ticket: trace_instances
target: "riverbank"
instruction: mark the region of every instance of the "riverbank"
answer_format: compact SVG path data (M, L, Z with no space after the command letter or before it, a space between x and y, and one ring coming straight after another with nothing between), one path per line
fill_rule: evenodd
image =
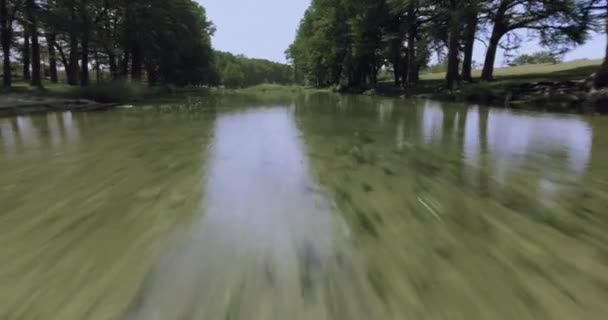
M330 92L330 89L321 89L299 86L291 86L267 84L244 88L233 88L185 87L162 86L150 87L145 85L121 82L92 85L88 87L73 87L63 84L45 84L43 89L32 87L22 83L17 84L9 90L0 90L0 116L25 114L30 113L54 111L93 111L106 110L122 105L163 104L178 103L189 99L231 96L241 96L249 100L262 99L266 101L274 99L282 99L303 93Z
M0 116L20 115L25 114L42 112L65 111L77 111L81 112L92 111L101 111L110 109L120 105L116 103L105 103L84 99L73 99L49 96L49 97L34 96L23 94L12 93L6 94L0 96Z
M482 82L477 79L472 83L462 83L454 90L446 90L444 82L445 73L422 74L419 83L414 87L407 89L397 87L389 81L380 82L376 88L360 92L369 95L375 94L398 97L416 97L447 101L468 102L517 109L529 109L543 111L580 113L599 112L604 113L608 111L608 92L592 90L592 76L600 64L602 60L580 60L559 64L551 64L533 65L502 68L497 69L495 75L495 81L489 82ZM474 72L473 77L479 77L479 72Z
M102 110L123 104L168 103L177 102L191 98L199 98L212 96L241 95L249 98L281 98L305 93L332 92L385 96L389 97L433 99L443 101L466 102L508 108L556 112L579 113L608 112L608 91L592 92L590 78L601 62L600 60L581 60L554 65L534 65L496 69L495 81L487 82L461 83L456 90L447 90L444 85L444 74L440 73L421 74L421 79L415 87L405 89L394 85L389 79L385 79L372 88L314 88L294 85L290 86L270 84L265 84L252 87L231 89L227 88L191 87L182 88L163 86L149 87L145 85L121 82L92 85L88 87L72 87L62 84L46 84L44 89L33 88L23 84L18 84L9 91L0 91L0 113L16 114L34 112L60 110L72 110L79 111Z

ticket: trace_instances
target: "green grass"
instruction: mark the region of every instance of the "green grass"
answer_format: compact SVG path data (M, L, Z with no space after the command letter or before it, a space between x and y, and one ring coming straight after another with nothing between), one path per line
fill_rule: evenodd
M103 103L130 103L143 102L152 100L159 101L171 101L188 96L201 96L208 95L210 91L208 88L200 87L193 87L177 88L169 86L160 86L150 87L144 84L131 83L127 82L120 82L93 84L86 87L74 86L70 86L64 83L44 83L43 88L36 88L22 82L17 82L9 90L5 89L1 89L0 93L8 93L21 94L42 97L49 97L75 99L85 99Z
M602 60L590 60L584 59L558 64L545 64L518 66L514 67L496 68L494 74L496 80L542 80L579 79L587 77L596 71ZM445 73L427 73L421 75L421 80L443 80L445 77ZM481 77L481 70L474 70L473 77Z
M326 92L330 89L318 89L307 87L291 85L264 84L251 87L235 89L198 87L187 87L181 88L170 86L160 86L150 87L143 84L124 82L93 84L87 87L71 86L64 83L45 83L43 88L32 87L23 82L16 82L10 90L0 89L0 93L12 93L43 97L50 97L80 99L86 99L104 103L131 103L152 101L170 102L188 97L203 97L212 94L220 95L231 94L266 96L283 96L301 93Z
M326 92L330 89L321 89L317 88L294 85L267 84L261 84L255 86L243 88L235 89L218 89L225 92L250 93L258 94L273 93L299 93L308 92L306 93L315 92Z

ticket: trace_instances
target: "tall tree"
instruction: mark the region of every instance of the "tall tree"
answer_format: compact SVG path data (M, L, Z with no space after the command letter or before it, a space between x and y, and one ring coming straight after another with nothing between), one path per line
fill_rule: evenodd
M607 39L606 49L604 61L600 68L596 73L594 81L594 87L598 89L601 88L608 88L608 1L606 1L603 8L601 6L593 7L594 9L604 9L604 24L605 22L604 29L605 35Z
M487 14L493 29L489 41L482 74L482 79L488 81L493 79L494 66L499 45L504 36L511 32L522 29L526 29L537 32L542 44L566 44L570 42L581 43L585 39L588 21L582 20L575 0L498 0L489 2L487 9Z
M38 9L35 0L25 0L25 23L24 29L26 29L31 38L31 55L32 59L31 64L32 67L31 72L31 85L39 87L42 87L41 64L41 57L39 40L38 33Z
M0 39L3 55L3 86L7 88L12 86L12 82L11 47L14 34L13 24L19 5L14 3L13 1L5 0L0 0Z
M479 0L469 0L465 5L464 21L465 25L463 36L464 46L463 53L462 72L461 77L463 81L469 82L473 82L472 74L474 47L479 21L479 14L481 3Z
M55 48L56 39L56 35L52 33L46 33L45 37L46 37L48 55L49 65L49 73L50 79L52 83L58 83L57 60L57 54Z
M447 88L451 90L459 79L459 43L462 23L460 5L462 0L448 0L447 17L449 25L448 36L448 48L447 63L446 82Z
M27 81L31 81L31 47L29 30L26 27L23 32L23 36L22 57L22 74L23 80Z

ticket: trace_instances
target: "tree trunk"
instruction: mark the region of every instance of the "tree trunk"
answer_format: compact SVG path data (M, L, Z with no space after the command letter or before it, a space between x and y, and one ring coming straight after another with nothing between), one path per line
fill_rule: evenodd
M448 89L452 90L455 84L459 79L459 63L458 56L459 52L460 24L458 13L458 0L450 0L450 16L448 40L448 50L447 63L446 84Z
M123 57L121 67L121 76L124 80L125 79L128 77L129 73L129 69L130 53L127 51L125 51Z
M410 5L408 11L408 31L407 58L407 85L409 86L414 85L417 81L417 72L418 68L416 66L417 62L416 51L417 41L416 43L417 29L416 22L415 9L413 5Z
M40 48L38 33L37 8L34 0L27 0L26 3L27 28L31 38L32 62L31 86L42 87L41 67Z
M89 71L89 51L90 29L91 22L89 19L86 0L80 0L80 18L82 22L81 49L80 78L80 82L81 86L88 86L90 82Z
M141 52L139 45L140 44L135 44L132 51L131 56L131 77L132 81L136 81L139 82L142 80L143 68L143 62Z
M608 42L607 40L606 51L604 61L602 65L598 71L597 72L594 81L594 87L597 89L603 88L607 88L608 86ZM605 24L606 23L605 29L606 27L606 36L608 41L608 13L607 13ZM608 5L606 10L608 11Z
M147 77L147 81L149 86L153 86L157 84L158 80L158 75L156 70L154 64L150 63L147 63L146 70Z
M118 79L118 69L117 64L116 57L114 53L110 52L108 55L109 65L111 80L114 81Z
M78 77L79 73L78 69L78 41L76 29L76 10L75 5L73 0L73 5L71 6L70 11L71 26L69 34L69 44L70 48L69 57L69 67L67 71L68 84L73 86L78 85Z
M399 58L394 58L392 62L393 68L394 84L397 88L398 87L401 85L400 64Z
M12 36L12 27L9 21L9 16L7 4L7 0L0 0L0 39L2 48L3 56L3 86L6 88L10 88L12 84L12 73L11 66L10 51Z
M70 51L68 59L68 64L69 66L67 71L68 84L73 86L78 85L79 81L78 80L79 69L78 62L78 41L75 34L71 32L70 41Z
M493 74L495 61L498 47L502 33L497 27L495 27L491 37L489 43L484 63L482 74L482 80L489 81L493 80Z
M84 30L81 41L81 58L80 81L81 86L88 86L90 82L89 75L89 30Z
M403 56L402 61L405 61L405 63L401 63L401 67L399 71L401 76L401 81L403 86L406 87L407 80L408 74L408 62L407 64L408 59L408 55L407 48L403 48Z
M58 81L57 66L57 57L55 49L56 35L54 34L47 33L46 35L49 64L50 79L52 83L57 83Z
M59 53L59 59L63 66L66 71L66 75L70 74L69 73L69 61L64 52L61 46L60 46L55 42L53 45L55 50Z
M99 58L99 53L96 49L94 52L95 65L96 83L99 84L102 82L102 77Z
M467 14L465 34L464 54L462 70L462 79L467 82L473 82L472 73L472 66L474 49L475 37L477 29L478 21L478 15L477 8L470 8Z
M31 60L30 39L29 30L26 29L24 32L24 42L22 54L23 70L23 80L29 82L31 79Z

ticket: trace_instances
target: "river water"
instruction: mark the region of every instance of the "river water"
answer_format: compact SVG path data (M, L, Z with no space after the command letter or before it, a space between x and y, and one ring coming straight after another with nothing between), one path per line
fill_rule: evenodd
M102 113L56 113L0 119L0 319L124 319L129 320L272 319L605 319L608 305L608 118L534 113L441 103L323 94L266 99L226 96L181 104L129 109Z

